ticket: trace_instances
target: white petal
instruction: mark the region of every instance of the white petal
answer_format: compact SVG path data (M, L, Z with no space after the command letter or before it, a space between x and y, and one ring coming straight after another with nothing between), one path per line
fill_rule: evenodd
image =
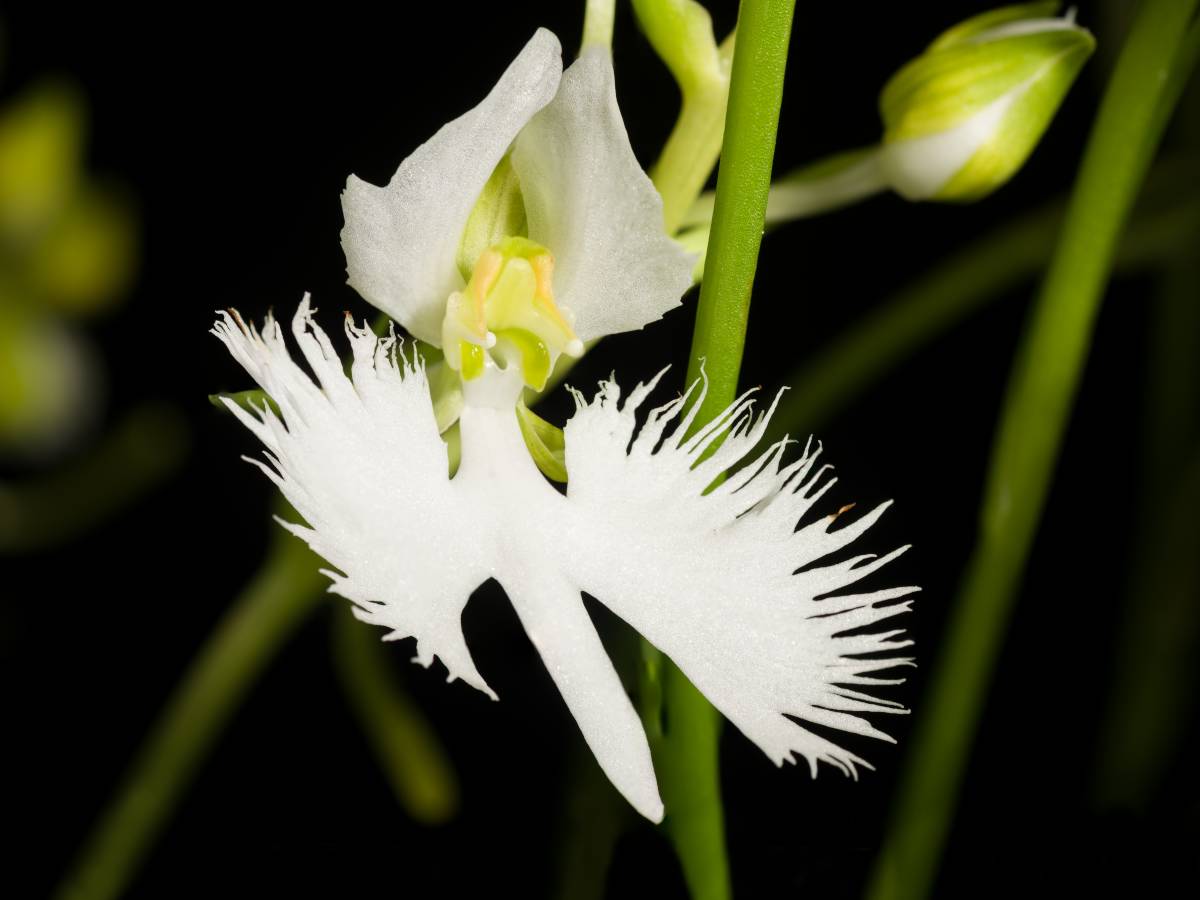
M656 823L662 821L663 805L659 795L651 755L642 725L584 607L579 590L555 575L552 566L541 572L504 577L502 583L525 628L584 735L585 740L608 778L639 813Z
M786 466L780 444L750 458L771 413L754 419L748 397L738 401L693 438L683 441L691 413L680 420L683 398L656 409L636 436L635 410L652 386L640 386L622 407L617 386L607 382L590 404L577 395L579 409L565 427L569 505L576 513L574 528L563 528L567 577L601 601L666 653L708 699L778 764L804 755L814 770L822 759L851 774L865 761L793 721L789 716L858 734L891 740L861 715L867 712L903 712L893 702L875 699L847 686L877 684L868 673L910 662L893 654L908 642L897 640L898 631L864 635L857 630L908 609L908 603L889 603L917 588L897 588L851 597L835 594L896 556L895 552L874 563L862 556L852 564L818 561L856 539L882 513L882 507L839 529L829 531L835 517L824 517L796 532L795 527L825 488L817 486L825 470L813 471L817 450ZM720 473L749 458L753 461L705 494ZM893 655L865 660L853 657L881 650ZM654 451L667 425L676 427Z
M440 345L441 324L447 297L463 283L456 267L456 255L466 221L487 180L523 126L554 97L562 73L561 48L556 36L540 28L480 104L447 124L403 161L385 188L376 187L351 175L342 199L345 222L341 237L351 285L367 300L394 318L415 336L434 345Z
M663 812L646 736L637 715L583 605L578 586L560 574L569 565L563 531L571 519L566 501L540 474L526 450L513 410L467 405L461 418L462 462L455 482L473 501L476 541L498 540L493 574L504 588L601 767L616 787L639 812L657 823Z
M617 104L611 58L606 49L590 48L564 73L555 99L533 118L517 138L512 157L525 201L530 238L549 248L556 258L555 291L559 304L574 313L574 329L581 340L588 341L608 334L638 329L677 306L690 284L693 259L663 233L662 201L633 153Z
M345 325L354 353L351 382L324 332L313 322L307 296L293 319L293 334L319 385L290 357L280 326L269 317L261 335L234 315L224 313L212 330L280 408L282 421L267 407L256 418L228 402L229 409L266 445L269 465L259 464L308 524L284 524L337 569L331 590L353 601L359 618L391 629L394 637L416 636L418 661L428 666L435 654L445 663L452 679L458 677L494 697L468 655L461 630L461 613L473 589L489 576L489 558L461 537L462 522L468 521L465 503L449 479L446 447L438 434L422 362L397 354L394 338L378 340L369 329Z

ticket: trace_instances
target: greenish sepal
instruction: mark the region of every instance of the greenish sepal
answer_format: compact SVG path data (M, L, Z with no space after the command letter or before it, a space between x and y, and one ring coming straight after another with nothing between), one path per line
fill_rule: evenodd
M967 41L993 28L1023 20L1049 18L1056 15L1061 5L1057 0L1046 0L1046 2L1036 2L1007 6L985 12L960 22L940 34L928 47L927 52L944 49Z
M560 483L567 482L567 472L565 460L565 439L563 430L547 422L528 409L522 401L516 405L516 414L521 432L532 458L538 468L547 478Z
M456 262L464 281L469 281L479 257L487 248L507 237L527 234L526 214L518 178L509 156L505 155L489 177L467 221L460 243Z
M442 360L432 364L426 363L426 375L436 422L439 433L445 433L459 418L464 403L461 380L458 373Z
M455 475L461 463L461 432L459 422L457 421L441 435L447 447L448 473L451 478Z
M519 352L523 378L526 385L536 391L543 391L552 367L551 353L543 340L531 332L523 329L514 328L495 331L497 339L507 341Z
M1061 98L1095 45L1093 37L1084 29L1070 28L1014 36L976 44L958 44L919 56L894 75L881 93L880 108L885 130L884 143L917 138L950 130L1008 93L1047 81L1058 82L1062 89L1051 95ZM1058 107L1051 105L1046 115L1047 121ZM1033 99L1028 96L1021 98L1023 104Z
M235 392L224 392L207 395L210 403L221 411L229 412L225 400L231 401L243 410L255 414L260 413L264 405L268 406L277 417L282 415L279 408L273 399L261 389L251 389Z

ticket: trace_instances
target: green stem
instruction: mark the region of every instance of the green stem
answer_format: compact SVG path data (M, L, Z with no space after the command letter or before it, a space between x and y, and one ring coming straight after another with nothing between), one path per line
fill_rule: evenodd
M1196 456L1200 430L1200 265L1194 254L1200 224L1191 230L1189 247L1164 274L1152 307L1146 357L1146 396L1139 498L1132 573L1129 577L1098 752L1093 797L1101 808L1131 809L1144 813L1176 757L1197 678L1195 650L1200 641L1200 559L1195 552L1195 536L1200 533L1200 456ZM1200 93L1192 96L1191 123L1196 130L1188 147L1194 155L1200 144Z
M929 694L921 701L890 828L867 893L874 900L926 897L932 888L973 737L1013 601L1043 507L1120 233L1186 74L1178 66L1197 0L1147 0L1141 8L1101 104L1050 268L1032 313L1011 379L994 447L981 513L979 538L931 675Z
M770 181L794 0L744 0L739 11L737 51L733 58L729 97L706 277L700 296L687 382L699 377L702 358L710 385L695 425L706 423L735 398ZM655 720L648 724L667 815L663 824L677 851L693 898L727 898L730 894L718 769L719 715L675 666L647 645L643 684L643 716ZM656 709L660 690L663 710Z
M434 731L418 707L398 688L377 629L365 626L354 618L349 609L337 610L333 632L333 659L347 696L400 804L414 820L427 824L441 824L455 817L459 804L459 790L456 776Z
M771 185L764 221L768 226L831 212L870 198L889 187L879 163L880 150L877 146L838 154L788 173ZM681 223L683 228L707 225L713 215L714 194L705 191L692 205Z
M614 26L615 6L615 0L586 0L585 11L581 49L586 49L591 46L599 46L611 49Z
M225 616L192 665L142 747L109 808L104 812L55 896L61 900L107 900L123 894L137 868L210 747L265 664L321 596L323 577L317 572L319 561L296 539L286 536L279 538L263 566Z
M11 553L36 551L85 534L163 480L179 466L185 455L188 442L186 425L172 408L145 407L133 411L84 456L55 472L30 482L0 486L0 551Z
M1045 268L1062 221L1060 204L1049 204L1000 227L949 258L860 319L847 333L832 340L814 357L784 381L792 388L784 395L771 424L771 434L778 438L784 431L801 436L822 425L910 355L986 305L1023 284ZM1117 270L1130 271L1166 261L1193 246L1200 223L1200 200L1192 190L1167 210L1139 213L1122 239L1115 260Z
M1172 470L1170 492L1152 497L1158 504L1152 519L1141 524L1145 535L1118 635L1120 640L1099 751L1095 798L1101 808L1145 812L1180 749L1180 736L1188 727L1197 679L1197 648L1200 644L1200 612L1196 601L1200 593L1200 564L1195 549L1196 535L1200 533L1200 454L1188 466Z
M744 0L738 19L738 49L733 61L727 118L708 251L708 266L700 295L687 379L689 383L699 377L701 360L705 358L709 389L698 422L706 421L735 399L755 272L762 238L794 2L783 0Z

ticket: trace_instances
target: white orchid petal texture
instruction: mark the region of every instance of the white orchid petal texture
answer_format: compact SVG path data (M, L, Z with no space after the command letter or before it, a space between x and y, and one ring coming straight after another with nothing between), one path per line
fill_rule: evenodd
M687 437L704 386L650 411L639 429L638 412L658 380L637 387L622 404L618 385L606 381L591 401L576 391L577 409L565 428L568 489L564 497L540 475L526 450L513 409L467 404L461 419L463 457L453 479L433 416L423 363L400 352L395 341L345 323L354 358L348 378L327 336L313 321L307 298L295 316L292 333L316 381L288 353L281 327L269 318L261 333L225 313L213 331L280 409L252 415L227 405L268 449L264 470L306 521L287 526L333 566L331 590L351 600L360 619L389 628L389 638L416 637L418 663L442 659L450 674L495 697L469 657L460 617L472 590L490 577L501 583L604 771L637 811L658 822L663 810L643 728L582 604L581 591L595 597L670 657L721 712L778 764L803 756L814 770L821 759L852 775L863 760L795 720L886 739L863 715L904 711L868 691L900 680L877 674L910 661L897 654L908 643L897 630L863 630L908 609L913 586L846 594L842 592L902 553L838 557L882 515L882 506L841 527L812 509L832 484L811 448L786 464L784 441L756 452L771 413L755 416L750 397L741 398L695 436Z
M573 313L575 333L584 341L644 327L680 305L682 296L691 285L694 260L663 232L663 201L635 157L617 104L612 61L607 51L598 47L588 50L564 72L556 98L533 117L514 142L512 164L521 182L530 238L553 250L558 261L554 284L558 301Z
M549 249L556 262L554 284L558 303L573 315L575 334L584 341L643 327L677 306L691 284L694 260L663 232L662 200L634 155L617 103L611 55L598 47L587 51L563 73L559 39L539 28L482 103L447 124L403 161L385 187L377 187L351 175L341 200L346 223L341 234L351 286L420 339L439 347L447 296L464 286L455 259L468 218L491 173L510 148L512 166L521 187L530 238Z
M377 187L351 175L342 197L345 224L341 236L351 285L367 300L402 324L411 334L436 346L441 343L441 326L447 296L464 286L455 261L465 224L490 175L528 120L554 98L562 75L561 45L550 31L539 29L480 104L447 124L405 159L385 187Z

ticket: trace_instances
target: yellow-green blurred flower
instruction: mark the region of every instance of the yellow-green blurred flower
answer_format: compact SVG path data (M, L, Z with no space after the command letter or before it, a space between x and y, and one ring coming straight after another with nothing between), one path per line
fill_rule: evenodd
M62 83L36 86L0 110L0 452L39 456L63 446L93 418L102 375L85 340L74 332L65 318L100 313L124 295L135 269L137 252L136 227L130 205L119 192L86 179L83 169L83 142L86 120L83 101L77 92Z

